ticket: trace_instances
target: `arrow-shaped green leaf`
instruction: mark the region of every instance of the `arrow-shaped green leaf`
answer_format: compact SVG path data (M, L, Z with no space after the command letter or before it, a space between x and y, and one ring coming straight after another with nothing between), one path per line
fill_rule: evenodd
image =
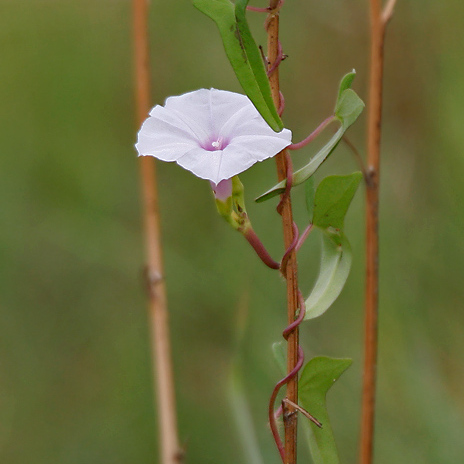
M277 132L283 130L283 125L273 101L269 82L261 55L251 34L246 18L246 7L249 0L236 0L235 4L228 0L193 0L194 6L215 21L220 33L227 56L243 89L262 116L273 130Z
M307 363L302 372L299 382L299 404L322 423L322 428L317 427L308 421L307 426L310 449L314 464L338 464L339 460L335 442L326 407L326 394L330 388L334 383L353 362L349 359L337 359L326 357L315 357Z
M361 172L355 172L349 175L341 176L335 175L324 178L320 183L316 192L314 202L313 225L323 229L331 228L338 230L343 230L345 216L362 178Z
M333 303L342 291L349 274L352 258L351 248L348 240L343 232L344 220L348 209L355 194L362 176L359 171L345 176L328 176L321 181L315 193L313 213L313 226L322 230L322 246L320 271L312 291L306 301L306 312L305 319L311 319L322 315Z

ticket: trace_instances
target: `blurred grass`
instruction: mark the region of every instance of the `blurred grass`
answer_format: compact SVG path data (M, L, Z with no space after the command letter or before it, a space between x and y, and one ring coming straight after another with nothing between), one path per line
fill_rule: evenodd
M3 220L0 235L0 455L1 463L157 463L148 341L142 280L143 257L135 142L129 1L0 0L1 13L0 122L0 202ZM463 285L464 247L462 239L464 186L462 52L464 5L458 2L399 2L388 32L386 58L381 222L381 323L376 462L455 464L464 460L464 408ZM279 374L269 351L284 325L284 283L253 256L244 240L217 217L207 184L174 165L159 165L163 229L181 435L186 444L188 463L243 463L226 398L226 382L234 350L237 310L243 294L249 292L248 336L240 354L254 418L266 463L278 462L266 423L267 398ZM298 141L331 112L340 76L354 67L359 72L353 88L366 98L367 26L366 2L287 2L282 12L282 39L288 58L282 66L281 77L287 104L285 121ZM153 105L167 98L202 86L240 91L224 55L214 25L184 0L152 3L150 18L153 78ZM347 231L355 253L353 272L339 302L325 316L307 325L301 333L308 357L318 354L353 357L355 363L330 394L329 405L343 463L356 461L359 419L363 282L363 199L359 193L348 217ZM273 203L256 206L250 200L274 183L274 166L268 161L243 175L255 228L275 255L281 254L280 227ZM317 240L312 240L301 252L301 287L308 292L318 264ZM349 172L357 168L346 148L340 147L321 173ZM348 135L360 147L364 147L364 115ZM260 14L249 15L258 43L266 42ZM303 224L304 208L297 205L297 219ZM313 151L295 155L298 165Z

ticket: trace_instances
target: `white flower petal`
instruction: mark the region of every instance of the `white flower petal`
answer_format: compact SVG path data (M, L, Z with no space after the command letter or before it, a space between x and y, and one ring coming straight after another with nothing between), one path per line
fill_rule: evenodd
M160 120L154 117L149 117L143 124L138 137L138 141L136 148L140 155L144 156L149 155L154 156L164 161L174 161L193 148L198 147L198 143L192 135L185 131L181 127L177 127Z
M255 161L262 161L271 157L283 150L286 147L291 144L291 131L285 129L280 133L273 135L275 136L265 135L244 135L235 137L228 147L224 150L233 149L237 151L245 150L249 152Z
M223 155L223 151L208 151L201 148L194 148L186 153L176 161L179 165L190 171L198 177L212 181L217 184L218 183L225 178L219 176Z
M175 161L181 166L189 170L199 177L209 180L217 184L222 180L231 178L247 169L257 162L272 157L291 143L291 132L285 129L279 133L274 132L263 119L247 97L236 93L212 89L202 89L175 97L170 97L166 100L165 107L155 106L139 132L136 147L140 155L150 155L165 161Z
M189 121L194 121L200 126L204 128L208 134L217 133L221 128L230 118L233 115L243 107L254 107L246 96L232 92L214 89L201 89L176 97L169 97L166 101L165 107L169 110L181 114Z
M291 143L285 139L272 136L241 136L233 139L232 143L227 146L224 150L219 177L223 179L239 174L247 169L257 162L263 161L274 156Z

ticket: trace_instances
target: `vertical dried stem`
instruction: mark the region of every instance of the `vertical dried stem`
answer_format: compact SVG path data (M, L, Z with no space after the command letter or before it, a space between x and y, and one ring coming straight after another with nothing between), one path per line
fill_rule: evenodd
M290 256L286 267L287 293L287 315L289 325L295 321L298 304L298 287L296 255L294 250ZM294 408L288 402L288 413L284 422L285 432L285 464L296 464L297 458L297 415ZM270 63L269 68L272 68L273 63L278 59L279 51L279 16L278 11L272 11L279 6L279 0L271 0L270 5L271 11L267 18L268 46L268 59ZM285 248L290 247L294 238L292 209L290 195L282 205L282 218ZM299 337L298 328L288 336L287 365L287 372L292 372L297 364L298 360L298 341ZM280 108L279 81L279 71L277 67L269 77L273 97L276 107ZM279 182L287 177L286 155L284 150L276 156L277 171ZM286 398L293 403L298 404L298 379L296 375L287 385Z
M152 157L139 157L145 227L147 262L147 280L149 291L149 318L152 348L153 371L155 378L159 423L161 464L175 464L181 461L178 445L173 376L172 372L165 282L163 278L163 269L159 217L158 200L155 164ZM137 120L140 125L146 117L150 107L150 83L148 41L148 4L147 0L133 0L134 41L136 90L136 102Z
M377 322L378 318L379 260L378 212L379 200L380 156L382 101L382 88L384 57L384 41L386 25L392 14L395 1L389 0L383 12L380 0L370 0L371 49L369 86L367 158L366 204L366 278L365 301L365 353L363 382L360 457L361 464L372 464L373 457L376 375L378 336Z

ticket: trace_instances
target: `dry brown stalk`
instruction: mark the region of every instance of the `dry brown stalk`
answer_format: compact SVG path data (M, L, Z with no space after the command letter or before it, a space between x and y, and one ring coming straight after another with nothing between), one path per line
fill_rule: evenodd
M379 237L378 233L379 223L378 216L379 198L380 154L383 76L384 56L384 42L386 26L393 12L395 0L389 0L383 10L381 0L370 0L371 49L370 64L367 141L368 154L367 159L366 206L366 277L365 300L365 325L363 382L360 457L361 464L371 464L373 460L376 376L378 336L379 247Z
M161 464L177 464L182 461L178 443L173 375L172 370L165 282L163 276L163 269L156 174L156 166L153 157L139 157L146 245L147 275L149 302L149 321L152 349L153 371L156 385L155 394L157 404L159 421ZM137 121L140 126L147 116L150 106L150 81L148 39L148 2L144 0L133 0L133 25L134 41L136 92L136 102Z

